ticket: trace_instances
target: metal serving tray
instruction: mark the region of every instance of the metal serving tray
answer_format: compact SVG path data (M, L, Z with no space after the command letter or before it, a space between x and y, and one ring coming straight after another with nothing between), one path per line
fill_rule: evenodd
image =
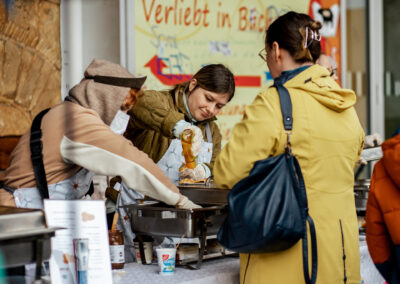
M58 228L48 228L45 221L44 211L40 210L0 206L0 250L2 253L5 260L5 267L13 267L44 260L49 259L51 251L50 248L50 239Z
M211 181L204 184L185 184L178 186L181 194L186 196L192 201L197 204L227 204L227 198L230 190L226 189L221 189L216 186L216 184Z
M123 207L129 208L129 215L133 232L138 234L160 236L195 238L200 237L204 234L209 235L216 235L227 215L227 205L223 204L202 204L203 208L193 209L180 209L158 202L153 204L132 204Z

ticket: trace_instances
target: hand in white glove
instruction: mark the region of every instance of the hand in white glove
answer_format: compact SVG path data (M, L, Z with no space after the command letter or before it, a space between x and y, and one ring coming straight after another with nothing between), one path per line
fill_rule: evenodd
M364 148L367 148L374 147L378 146L382 144L382 140L381 136L377 133L376 133L369 135L365 136L364 143Z
M201 180L205 178L208 178L211 174L211 173L207 166L203 164L199 163L193 170L191 169L185 168L184 170L180 172L180 179L187 178L194 180Z
M360 157L356 164L354 171L357 172L360 167L363 166L367 165L367 162L364 158Z
M357 163L359 165L367 165L367 162L364 158L360 157Z
M185 209L191 209L202 208L201 206L194 203L187 198L187 197L182 195L180 199L176 205L174 205L178 208Z
M179 120L175 125L173 129L173 134L176 138L180 139L181 133L186 129L191 126L191 123L187 122L184 120Z
M193 131L194 135L192 141L192 152L195 157L198 156L199 152L200 152L203 140L203 135L201 130L199 127L192 125L189 127L185 129L190 129Z
M186 129L188 129L192 130L194 135L192 141L192 152L195 157L199 154L202 145L203 139L203 135L201 129L183 120L179 120L174 127L173 132L174 136L178 138L178 139L182 138L180 136L182 132Z

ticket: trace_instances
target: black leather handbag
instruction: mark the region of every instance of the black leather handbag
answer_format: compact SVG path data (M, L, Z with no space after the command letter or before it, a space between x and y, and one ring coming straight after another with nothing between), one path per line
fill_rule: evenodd
M222 245L230 250L241 253L264 253L281 251L290 248L302 238L303 252L303 267L306 283L315 283L317 272L317 249L315 227L312 219L309 215L304 181L299 163L291 151L290 136L293 124L291 99L287 89L283 86L285 82L305 69L301 68L293 71L285 72L279 77L275 79L274 86L278 91L285 130L287 135L287 142L285 148L285 153L256 162L249 175L234 186L228 196L229 215L218 232L218 240ZM309 225L312 248L312 276L309 275L308 262L307 221Z

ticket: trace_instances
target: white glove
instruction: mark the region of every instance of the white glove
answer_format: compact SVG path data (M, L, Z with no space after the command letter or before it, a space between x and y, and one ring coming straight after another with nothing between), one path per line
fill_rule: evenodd
M203 136L202 132L200 128L189 123L183 120L179 120L174 127L173 132L174 136L180 139L180 136L182 132L186 129L190 129L193 131L194 135L192 142L192 152L194 156L197 156L200 152L203 140Z
M173 129L173 134L176 138L180 139L180 136L182 132L186 129L191 126L191 123L187 122L184 120L179 120L175 125Z
M117 113L115 116L112 121L110 125L110 129L115 133L119 135L125 134L124 133L128 125L130 118L130 116L124 112L120 110L119 109Z
M357 172L357 171L360 167L360 166L364 165L363 166L367 165L367 162L364 158L360 157L356 164L354 171Z
M203 135L201 130L199 127L191 125L191 126L187 128L190 129L193 131L194 135L192 142L192 152L195 157L198 156L199 152L200 152L203 140Z
M191 209L202 208L201 206L194 203L187 198L187 197L182 195L180 199L176 205L177 208L186 209Z
M362 165L367 165L367 162L364 158L360 157L357 163L359 166Z
M381 136L377 133L376 133L369 135L365 136L364 141L364 148L367 148L374 147L378 146L382 144L382 140Z
M211 175L211 171L209 169L206 165L199 163L193 170L191 169L185 168L184 170L180 172L180 179L187 178L197 181L197 180L201 180L207 178Z

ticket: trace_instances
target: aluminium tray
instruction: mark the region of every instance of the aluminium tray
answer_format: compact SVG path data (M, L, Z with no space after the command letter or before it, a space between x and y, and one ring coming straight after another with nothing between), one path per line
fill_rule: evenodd
M155 202L148 204L134 204L123 206L129 209L129 215L133 232L138 234L169 237L179 237L192 238L201 237L204 229L204 224L206 224L206 235L216 235L223 222L228 214L227 205L223 204L202 204L203 208L193 209L178 209L160 202Z

